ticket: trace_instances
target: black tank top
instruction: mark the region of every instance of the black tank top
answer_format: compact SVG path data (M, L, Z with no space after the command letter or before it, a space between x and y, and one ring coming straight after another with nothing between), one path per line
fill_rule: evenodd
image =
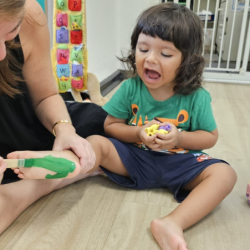
M25 81L23 81L18 83L18 88L23 92L12 98L5 94L0 95L0 155L5 159L7 154L14 151L31 150L52 150L54 140L54 136L40 123L35 114ZM103 124L107 114L100 106L90 103L78 103L74 102L72 103L66 103L73 124L78 134L84 138L91 135L96 134L104 135ZM7 169L4 174L4 177L2 183L3 184L18 180L17 176L11 169ZM20 64L24 65L24 57L21 45L19 48L11 51ZM14 67L14 65L9 66L22 78L23 78L21 70ZM15 38L16 43L20 43L19 36Z
M18 89L20 89L22 93L17 95L13 98L12 98L5 94L0 94L0 156L6 158L6 155L10 152L20 150L40 150L51 149L53 142L54 138L52 134L44 127L36 117L25 82L18 82ZM22 66L24 63L24 57L23 52L21 46L19 48L11 51L11 52ZM14 67L14 65L10 65L11 69L15 71L17 75L23 78L21 70ZM15 43L20 43L19 36L15 38Z

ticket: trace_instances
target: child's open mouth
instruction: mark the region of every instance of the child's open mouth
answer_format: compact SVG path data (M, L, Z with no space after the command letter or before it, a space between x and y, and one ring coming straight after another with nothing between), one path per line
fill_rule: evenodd
M159 73L153 70L146 69L145 72L145 74L148 80L149 79L151 81L157 81L161 76Z

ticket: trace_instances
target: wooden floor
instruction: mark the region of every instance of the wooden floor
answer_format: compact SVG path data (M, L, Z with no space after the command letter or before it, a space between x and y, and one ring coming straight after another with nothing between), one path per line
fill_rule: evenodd
M55 192L39 200L25 211L0 237L0 250L23 250L21 249L40 250L97 250L101 249L110 250L155 250L159 249L152 236L149 227L151 220L166 215L178 205L169 191L164 189L140 191L135 191L120 187L102 175L86 179ZM210 92L213 99L212 104L220 135L217 145L212 149L208 151L213 157L221 158L229 162L235 169L238 175L238 181L232 193L209 215L193 227L185 231L185 236L190 250L250 250L250 210L245 193L247 184L250 180L250 86L225 84L207 83L206 87Z

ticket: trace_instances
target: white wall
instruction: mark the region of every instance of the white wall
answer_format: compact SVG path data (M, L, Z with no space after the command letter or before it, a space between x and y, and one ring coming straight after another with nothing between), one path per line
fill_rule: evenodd
M88 63L88 71L94 73L98 78L100 82L119 69L122 69L122 65L116 57L121 55L121 50L126 51L130 48L130 37L138 16L142 11L151 6L162 1L159 0L90 0L86 0L87 30ZM53 0L48 1L48 15L53 17ZM49 26L52 34L52 21L51 17L48 17Z
M138 17L141 13L143 11L149 7L158 3L162 1L156 0L119 0L118 12L116 17L119 25L119 29L117 32L117 45L118 49L117 52L120 56L121 54L121 50L125 52L129 50L130 48L130 38Z
M98 77L99 81L101 81L106 78L117 70L117 60L115 56L115 52L117 47L117 29L118 31L116 16L118 2L113 0L87 0L86 3L87 27L87 35L88 61L88 71L94 73Z
M87 45L89 53L89 72L93 72L98 78L101 81L113 73L118 69L122 69L123 67L119 60L115 56L121 56L121 49L125 52L130 48L130 37L138 16L141 12L150 6L162 2L158 0L86 0L87 26Z

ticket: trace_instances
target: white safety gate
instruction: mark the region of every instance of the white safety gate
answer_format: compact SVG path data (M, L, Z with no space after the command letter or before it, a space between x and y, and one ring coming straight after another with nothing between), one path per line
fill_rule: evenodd
M219 82L245 84L250 84L250 9L249 0L174 0L170 1L173 2L185 5L199 15L204 24L204 45L203 54L207 62L203 76L205 81L214 82Z

